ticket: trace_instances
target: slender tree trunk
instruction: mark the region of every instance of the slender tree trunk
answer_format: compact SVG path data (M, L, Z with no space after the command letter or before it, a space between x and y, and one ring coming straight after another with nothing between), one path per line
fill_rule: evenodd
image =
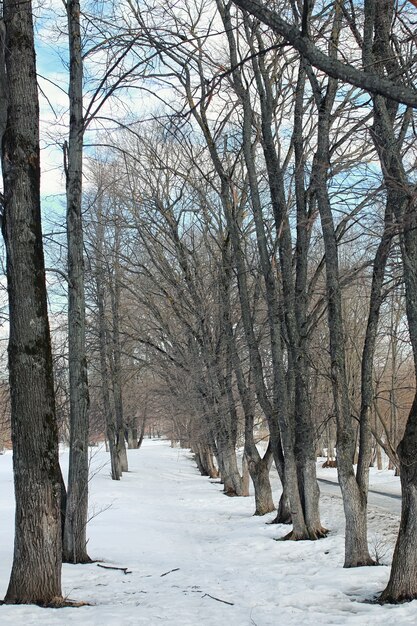
M317 91L317 87L312 80L312 85L318 110L317 148L314 157L312 174L314 189L320 215L325 253L326 283L330 345L331 373L333 396L337 427L337 464L339 481L342 493L346 524L345 529L345 558L344 567L354 567L374 564L370 556L367 541L367 502L366 493L359 488L353 469L354 447L354 434L349 399L346 371L341 291L339 272L338 245L332 211L328 191L328 170L330 162L330 153L329 138L331 126L331 114L337 88L337 82L329 77L325 97ZM341 7L336 5L331 38L334 43L331 53L336 58L341 22Z
M321 218L325 250L328 309L332 382L335 411L337 423L337 462L339 481L342 492L346 523L345 538L345 567L354 567L373 563L368 550L366 531L366 494L360 491L353 471L354 437L350 409L346 376L340 284L339 279L337 244L332 214L327 192L326 172L319 173L328 161L325 153L320 152L323 148L322 141L328 141L322 135L318 143L316 179L316 191ZM321 132L328 133L322 127Z
M324 537L328 531L321 524L319 505L320 492L316 474L316 453L315 426L310 404L308 354L308 262L311 230L315 205L307 207L305 181L305 158L303 131L304 121L303 115L306 74L305 62L301 59L297 83L294 113L294 127L293 134L295 165L295 184L297 227L297 236L295 254L296 269L295 284L292 284L291 257L291 231L287 216L282 216L282 199L285 186L281 172L278 180L279 184L274 180L272 167L268 169L271 191L274 197L274 212L278 236L282 230L280 255L283 277L285 274L285 290L286 316L288 331L291 343L295 382L295 449L300 487L306 524L310 538L314 539ZM269 123L268 143L270 153L274 148L271 127ZM260 58L260 65L264 68L264 61ZM269 100L271 95L269 87Z
M55 605L63 602L61 595L61 554L60 475L51 347L48 319L41 223L40 202L39 115L31 0L5 0L3 4L6 33L6 63L8 87L8 120L2 144L2 160L4 187L4 209L2 230L6 246L7 274L10 319L9 366L14 479L16 504L14 554L11 576L5 599L6 603L34 603L44 605Z
M117 442L115 422L111 407L109 386L108 382L109 378L109 371L107 361L107 342L106 338L107 332L105 314L103 277L97 268L97 298L99 322L100 367L103 408L105 417L106 430L106 434L109 446L111 465L111 474L113 480L120 480L122 473L119 457L116 446Z
M122 475L119 459L116 446L116 425L114 415L111 406L109 383L110 375L108 364L108 337L109 331L106 316L106 302L105 283L104 260L104 244L105 232L103 211L101 190L99 190L97 201L96 255L95 272L98 321L100 364L101 392L106 429L106 437L108 442L111 462L111 475L113 480L119 480Z
M81 204L82 200L82 163L84 126L82 104L83 75L80 28L80 3L76 0L69 0L66 5L68 23L70 58L70 80L69 89L70 111L70 128L66 169L68 265L68 331L70 410L70 454L65 526L63 541L63 558L66 563L88 563L86 530L88 514L88 441L89 428L88 415L89 401L85 339L85 309L83 229Z
M114 283L111 290L112 326L112 347L111 370L114 402L116 421L116 447L119 458L119 463L123 473L128 471L128 460L125 439L125 427L123 409L121 358L120 331L120 292L121 288L120 279L120 262L119 258L120 250L120 226L116 215L115 234Z
M248 460L246 455L244 452L242 459L242 494L244 497L248 497L250 493L250 477L248 464Z
M146 424L146 417L142 418L137 445L138 450L141 446L143 442L145 432Z

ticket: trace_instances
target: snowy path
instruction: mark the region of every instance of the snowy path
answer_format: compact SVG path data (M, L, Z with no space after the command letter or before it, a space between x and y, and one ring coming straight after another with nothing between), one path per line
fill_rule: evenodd
M111 482L105 452L98 452L92 461L96 471L91 484L92 511L103 511L89 523L89 555L105 564L129 568L130 574L124 575L121 571L100 569L96 564L85 566L63 566L63 590L71 599L87 601L94 605L76 609L48 610L32 607L0 606L0 624L39 625L123 626L127 625L214 626L313 626L330 624L399 626L416 623L417 603L393 607L382 607L362 602L384 587L389 573L388 567L343 570L343 518L340 498L324 495L322 507L324 522L332 531L327 539L316 542L277 542L272 540L287 533L288 528L265 525L265 518L253 517L253 498L227 498L221 492L221 486L200 476L185 451L171 449L166 442L146 442L142 449L130 453L131 471L118 483ZM10 453L0 458L0 595L4 594L8 580L12 547L11 458ZM384 537L393 538L398 522L396 516L373 512L370 516L370 533L380 544Z
M399 516L401 512L401 496L397 494L375 489L369 489L368 496L368 505L370 509L377 507L382 510L389 513L393 513ZM334 495L341 498L341 493L339 485L337 481L320 478L318 479L320 488L322 494L330 495Z

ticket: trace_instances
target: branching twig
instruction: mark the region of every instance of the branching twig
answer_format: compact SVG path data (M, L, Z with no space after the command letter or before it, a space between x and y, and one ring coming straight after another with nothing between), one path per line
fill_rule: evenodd
M211 595L206 593L202 596L203 598L207 596L219 602L229 605L234 606L234 603L220 599Z
M173 569L168 571L160 575L160 577L163 577L173 572L179 571L180 568L175 568Z
M127 567L125 568L111 566L107 566L99 564L97 564L98 567L106 569L114 570L123 571L125 575L128 574L132 573Z

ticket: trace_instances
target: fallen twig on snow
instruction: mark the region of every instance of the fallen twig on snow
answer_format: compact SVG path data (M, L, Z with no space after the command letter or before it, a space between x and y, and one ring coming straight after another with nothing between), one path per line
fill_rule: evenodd
M114 570L123 571L125 575L128 574L132 573L127 567L125 568L111 566L107 566L99 564L97 564L98 567L106 569Z
M173 572L179 571L181 569L179 568L175 568L173 569L168 571L160 575L160 577L163 577Z
M234 603L220 599L211 595L206 593L202 596L203 598L207 596L219 602L229 605L234 606Z

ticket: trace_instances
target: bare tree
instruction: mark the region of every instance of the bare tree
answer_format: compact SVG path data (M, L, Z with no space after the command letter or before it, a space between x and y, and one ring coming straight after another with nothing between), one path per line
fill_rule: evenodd
M63 541L63 557L66 562L77 563L90 563L87 551L86 531L88 512L88 415L89 399L85 342L85 308L83 231L82 216L82 168L84 127L83 110L83 68L80 27L80 3L76 0L69 0L66 4L68 25L70 58L69 65L70 70L69 95L70 107L69 111L70 121L68 145L66 149L67 236L68 246L68 337L70 404L70 454L65 526Z
M60 476L51 348L47 307L40 207L39 114L31 1L7 1L3 2L6 37L6 62L8 97L7 124L2 143L2 160L4 187L4 211L2 228L6 246L10 323L9 356L14 477L16 504L14 556L11 576L5 599L7 603L35 603L43 605L56 605L63 602L61 595L61 557Z
M310 10L313 4L310 0L304 0L302 4L303 21L301 31L296 24L291 24L281 17L276 11L272 11L258 0L233 0L236 5L248 12L270 27L292 46L315 67L321 70L331 77L361 88L370 93L385 96L396 102L402 103L417 108L417 95L414 89L386 78L357 68L352 64L344 63L332 54L327 54L321 51L312 41L307 32L306 27ZM375 2L371 0L364 4L370 6ZM343 3L339 3L341 9Z

